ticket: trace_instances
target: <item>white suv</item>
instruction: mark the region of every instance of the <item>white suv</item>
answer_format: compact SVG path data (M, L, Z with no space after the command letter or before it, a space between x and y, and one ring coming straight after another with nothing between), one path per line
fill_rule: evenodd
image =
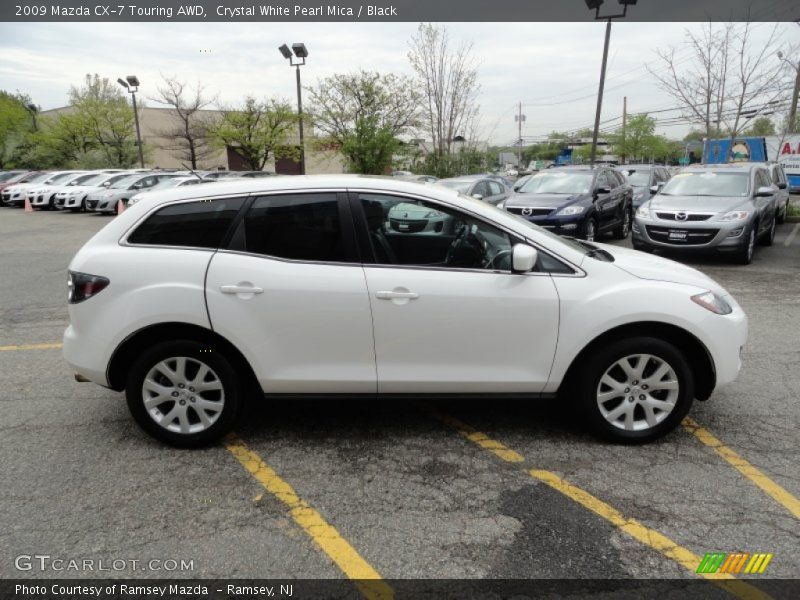
M560 398L575 405L597 433L621 441L649 441L675 428L695 398L707 399L716 387L736 379L747 334L747 317L731 296L710 278L681 264L632 250L560 238L516 216L442 187L358 176L319 176L238 180L151 193L97 233L76 255L69 266L69 325L64 334L64 356L79 378L126 393L133 417L149 434L174 445L195 446L211 442L233 427L245 398L252 395L451 395L470 394ZM392 228L388 214L397 204L420 207L418 212L444 215L441 228Z

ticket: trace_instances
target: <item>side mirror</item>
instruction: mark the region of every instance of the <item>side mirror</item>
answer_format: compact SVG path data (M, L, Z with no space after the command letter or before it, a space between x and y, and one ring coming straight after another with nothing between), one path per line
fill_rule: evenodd
M472 197L478 200L482 200L483 199L483 195L476 193L471 195L473 196Z
M781 182L777 184L777 187L782 190L787 188L787 183L785 182Z
M758 188L756 193L756 197L770 197L774 195L774 189L771 187L763 186Z
M660 190L662 186L658 185L654 185L649 188L649 189L652 194L657 194Z
M525 244L515 244L512 248L512 271L516 273L526 273L532 271L538 261L538 251L534 248Z

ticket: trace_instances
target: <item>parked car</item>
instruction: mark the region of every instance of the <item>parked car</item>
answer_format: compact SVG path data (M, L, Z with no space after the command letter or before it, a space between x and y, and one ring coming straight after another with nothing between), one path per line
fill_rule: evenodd
M132 196L142 191L153 187L161 180L175 177L175 173L167 172L153 172L149 173L138 173L119 179L105 189L88 194L86 201L87 210L103 213L113 213L117 211L118 202L122 201L126 206Z
M439 178L429 175L423 175L412 174L408 175L403 175L401 176L395 175L406 181L415 181L421 183L434 183L440 180Z
M244 171L242 172L236 172L236 176L245 178L266 177L272 176L276 176L276 173L268 171Z
M156 191L191 185L210 183L214 180L199 179L195 176L179 176L163 179L153 186L135 194L128 201L129 206L136 203L142 199L148 194Z
M783 165L779 163L772 162L770 163L763 163L769 170L772 183L777 189L777 193L776 202L778 211L777 218L777 223L780 224L784 223L787 215L790 198L790 194L788 184L788 178L785 172Z
M105 190L107 188L115 182L130 176L130 173L125 171L101 171L99 172L94 172L86 176L75 179L58 191L55 195L55 204L56 208L74 211L87 211L86 201L89 194Z
M133 418L149 434L172 445L195 446L213 442L234 426L247 396L315 394L506 395L553 398L569 403L600 435L620 441L641 442L660 437L680 424L695 398L704 399L737 377L748 318L730 294L706 275L675 262L627 249L558 237L527 221L441 186L421 186L395 179L348 176L314 176L230 181L155 192L128 209L91 238L69 263L69 325L64 334L63 354L78 378L124 392ZM387 226L390 213L399 203L445 214L456 226L437 232L396 231Z
M750 264L756 244L772 245L778 213L778 187L773 185L770 173L766 165L755 163L736 163L721 165L699 165L686 168L672 178L657 195L641 206L636 213L633 231L633 247L640 250L666 249L674 251L727 253L743 264Z
M23 206L25 201L28 189L42 184L54 177L54 173L50 172L43 172L33 176L25 181L9 185L0 192L0 202L6 206Z
M457 191L457 192L486 202L493 205L497 205L508 197L511 192L503 184L492 178L477 176L466 176L462 177L438 180L434 185L445 187Z
M3 190L11 186L29 182L35 177L41 174L41 171L27 170L22 170L20 171L8 171L1 174L4 175L9 175L4 177L0 178L0 199L2 198L1 194Z
M26 192L26 197L34 209L46 209L50 210L55 208L55 194L70 182L83 177L88 172L84 171L64 171L47 180L41 185L29 187Z
M627 182L633 187L633 208L636 209L643 203L650 199L672 176L666 167L658 165L625 165L616 168L625 175Z
M576 236L588 241L592 241L610 231L618 240L628 237L633 216L632 205L633 190L613 168L582 166L552 168L534 175L515 193L501 205L505 210L561 235Z

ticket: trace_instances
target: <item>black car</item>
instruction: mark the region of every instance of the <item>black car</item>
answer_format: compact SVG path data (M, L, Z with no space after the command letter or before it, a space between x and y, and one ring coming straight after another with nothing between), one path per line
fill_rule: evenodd
M521 188L499 206L557 234L577 237L592 241L602 233L611 232L618 239L624 239L629 235L632 219L633 190L621 174L611 168L605 167L578 166L553 168L533 175Z

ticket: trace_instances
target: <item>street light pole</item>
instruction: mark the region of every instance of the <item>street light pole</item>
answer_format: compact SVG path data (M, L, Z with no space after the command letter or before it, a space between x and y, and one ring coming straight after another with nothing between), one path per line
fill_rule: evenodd
M302 103L302 94L300 70L300 66L305 65L308 55L308 51L304 43L293 43L291 49L285 44L279 47L279 50L284 57L289 60L290 67L293 66L296 68L296 79L298 114L299 137L300 153L300 175L306 175L303 114ZM294 57L301 60L295 62Z
M780 60L786 63L796 71L796 75L792 97L790 103L790 108L788 120L788 133L796 133L797 127L796 128L797 115L798 101L800 97L800 60L796 65L784 56L782 52L778 52L778 56Z
M136 100L136 93L140 84L137 76L132 75L123 80L122 78L118 78L117 82L129 92L132 96L132 101L137 138L138 151L140 167L144 168L143 150L141 136L137 105Z
M619 0L619 4L623 5L623 13L615 15L599 16L599 10L605 0L585 0L587 7L591 10L595 10L595 20L607 20L599 86L594 127L593 131L590 162L593 166L596 162L597 146L604 89L612 19L626 17L628 6L636 4L638 0Z

